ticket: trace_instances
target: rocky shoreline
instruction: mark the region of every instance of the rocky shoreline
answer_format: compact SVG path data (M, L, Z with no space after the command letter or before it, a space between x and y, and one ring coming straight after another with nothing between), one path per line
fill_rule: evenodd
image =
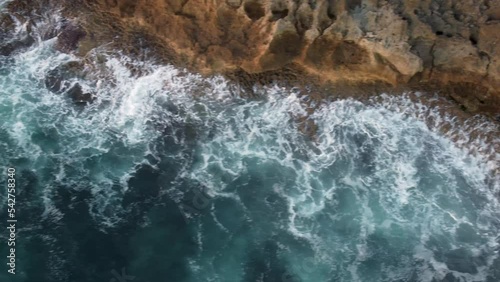
M373 93L411 91L438 92L456 102L464 112L471 114L482 113L500 121L500 51L500 1L440 1L436 0L400 1L355 0L351 1L221 0L216 1L184 0L163 1L97 0L79 2L42 0L37 2L40 6L30 5L30 1L21 0L8 3L9 10L29 22L29 14L38 14L57 9L67 21L46 36L58 36L56 48L64 52L73 52L85 58L93 48L106 45L138 58L156 59L161 63L170 63L205 75L222 74L242 85L243 90L251 91L252 85L279 82L310 88L319 93L325 93L334 89L334 93L344 96L369 96ZM4 55L33 41L29 36L24 40L0 48ZM14 23L4 17L1 23L3 30L8 30Z

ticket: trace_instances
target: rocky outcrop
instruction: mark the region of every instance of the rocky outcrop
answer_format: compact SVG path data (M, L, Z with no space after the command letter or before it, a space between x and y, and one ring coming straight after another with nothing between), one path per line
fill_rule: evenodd
M27 20L26 24L17 29L17 36L15 37L12 36L13 31L16 30L16 23L12 17L0 15L0 40L0 56L7 56L11 55L14 51L26 48L32 45L35 41L31 33L31 25Z
M70 22L65 22L60 32L57 37L57 41L55 46L59 51L64 52L70 52L77 49L79 42L86 37L86 31L82 27L77 24Z
M125 30L140 28L158 38L184 64L204 73L244 71L248 73L262 73L293 65L322 80L337 83L378 83L392 85L406 85L417 88L433 86L448 93L469 111L497 112L500 106L500 51L500 0L410 0L406 1L392 0L218 0L211 1L199 0L100 0L92 4L96 11L106 11L106 15L116 19Z
M67 95L75 104L81 105L85 105L94 101L95 97L93 94L85 92L78 81L79 78L83 78L87 75L87 71L85 69L84 63L77 61L71 61L64 64L60 65L49 71L45 78L45 85L47 89L54 93Z
M77 49L83 55L97 45L110 42L135 55L143 55L146 49L168 58L167 61L207 74L224 73L229 76L242 72L252 76L293 68L302 75L320 82L347 85L382 85L441 91L459 103L469 112L500 113L500 32L500 0L250 0L88 0L77 3L67 0L63 9L68 17L80 18L85 30L70 26L63 50Z

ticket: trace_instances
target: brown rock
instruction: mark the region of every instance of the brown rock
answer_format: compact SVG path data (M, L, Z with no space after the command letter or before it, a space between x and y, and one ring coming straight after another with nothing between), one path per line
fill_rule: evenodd
M478 49L473 46L465 39L458 39L446 40L440 37L436 42L433 52L434 62L434 67L444 72L445 71L461 73L473 73L482 76L486 75L487 66L488 62L480 56Z
M286 19L279 19L274 36L267 50L267 52L261 59L261 64L264 70L275 69L282 67L291 62L300 54L302 46L301 45L301 39L294 25Z
M265 5L263 1L255 0L245 0L244 3L244 10L247 16L254 21L259 19L265 16Z
M62 52L70 52L77 49L79 41L83 39L87 34L85 30L79 25L75 23L69 22L64 26L61 32L58 36L56 45L56 49Z
M93 33L96 42L108 43L113 38L117 46L127 46L131 54L141 54L136 38L148 38L148 47L171 62L205 74L216 72L228 74L240 70L250 74L268 73L292 66L322 81L353 85L388 85L418 89L441 89L471 112L486 112L494 115L500 111L500 21L500 1L452 0L351 0L347 1L269 0L159 0L143 1L121 0L86 0L79 6L74 1L64 0L62 5L73 5L66 12L68 18L80 18L83 26L68 25L59 36L57 47L65 51L74 50Z

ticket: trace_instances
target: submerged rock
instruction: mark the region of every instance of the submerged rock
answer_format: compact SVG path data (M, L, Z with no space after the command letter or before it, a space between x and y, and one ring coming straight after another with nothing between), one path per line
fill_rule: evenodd
M45 78L45 85L51 92L55 93L60 94L64 93L70 98L77 104L84 104L91 103L95 98L93 94L84 92L82 87L80 83L74 81L77 79L85 77L85 73L84 64L78 61L73 61L59 66L49 71Z
M67 63L60 65L53 69L48 72L45 78L45 84L48 89L52 92L57 93L64 90L64 81L69 79L76 78L80 78L84 76L84 63L77 61L72 61Z
M79 105L85 105L94 101L95 99L94 95L90 93L85 93L82 88L82 86L78 83L76 83L70 87L66 92L66 93L73 101L75 103Z
M0 15L0 56L9 56L14 52L18 50L27 48L34 44L35 40L32 34L32 22L28 20L25 24L25 29L16 36L13 34L16 30L17 26L11 15Z
M35 43L35 40L29 35L19 40L15 40L7 43L5 44L0 44L0 55L3 56L8 56L12 54L14 52L18 50L27 48L31 46Z

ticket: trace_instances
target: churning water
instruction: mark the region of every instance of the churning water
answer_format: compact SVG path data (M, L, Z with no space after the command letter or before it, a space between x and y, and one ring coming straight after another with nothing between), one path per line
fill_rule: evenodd
M76 104L68 95L51 93L45 86L45 79L52 69L79 59L53 50L54 40L38 40L33 46L0 59L0 171L5 172L10 165L17 169L19 234L17 275L13 276L2 270L0 281L60 282L131 281L146 282L169 281L312 281L500 281L499 239L500 215L498 196L500 189L498 135L486 143L482 136L497 131L499 126L488 122L471 122L471 127L456 123L438 109L405 95L397 96L381 95L365 102L348 99L317 104L294 90L275 86L255 88L260 98L247 99L234 95L234 85L220 77L205 78L173 67L142 63L102 48L87 57L93 64L86 78L68 77L69 84L79 83L84 92L93 93L96 99L86 105ZM316 126L314 136L303 134L304 118ZM4 220L6 209L5 192L2 188L1 214ZM25 29L21 23L12 38L23 36ZM0 247L3 258L7 247L3 243ZM141 71L132 73L130 66Z

